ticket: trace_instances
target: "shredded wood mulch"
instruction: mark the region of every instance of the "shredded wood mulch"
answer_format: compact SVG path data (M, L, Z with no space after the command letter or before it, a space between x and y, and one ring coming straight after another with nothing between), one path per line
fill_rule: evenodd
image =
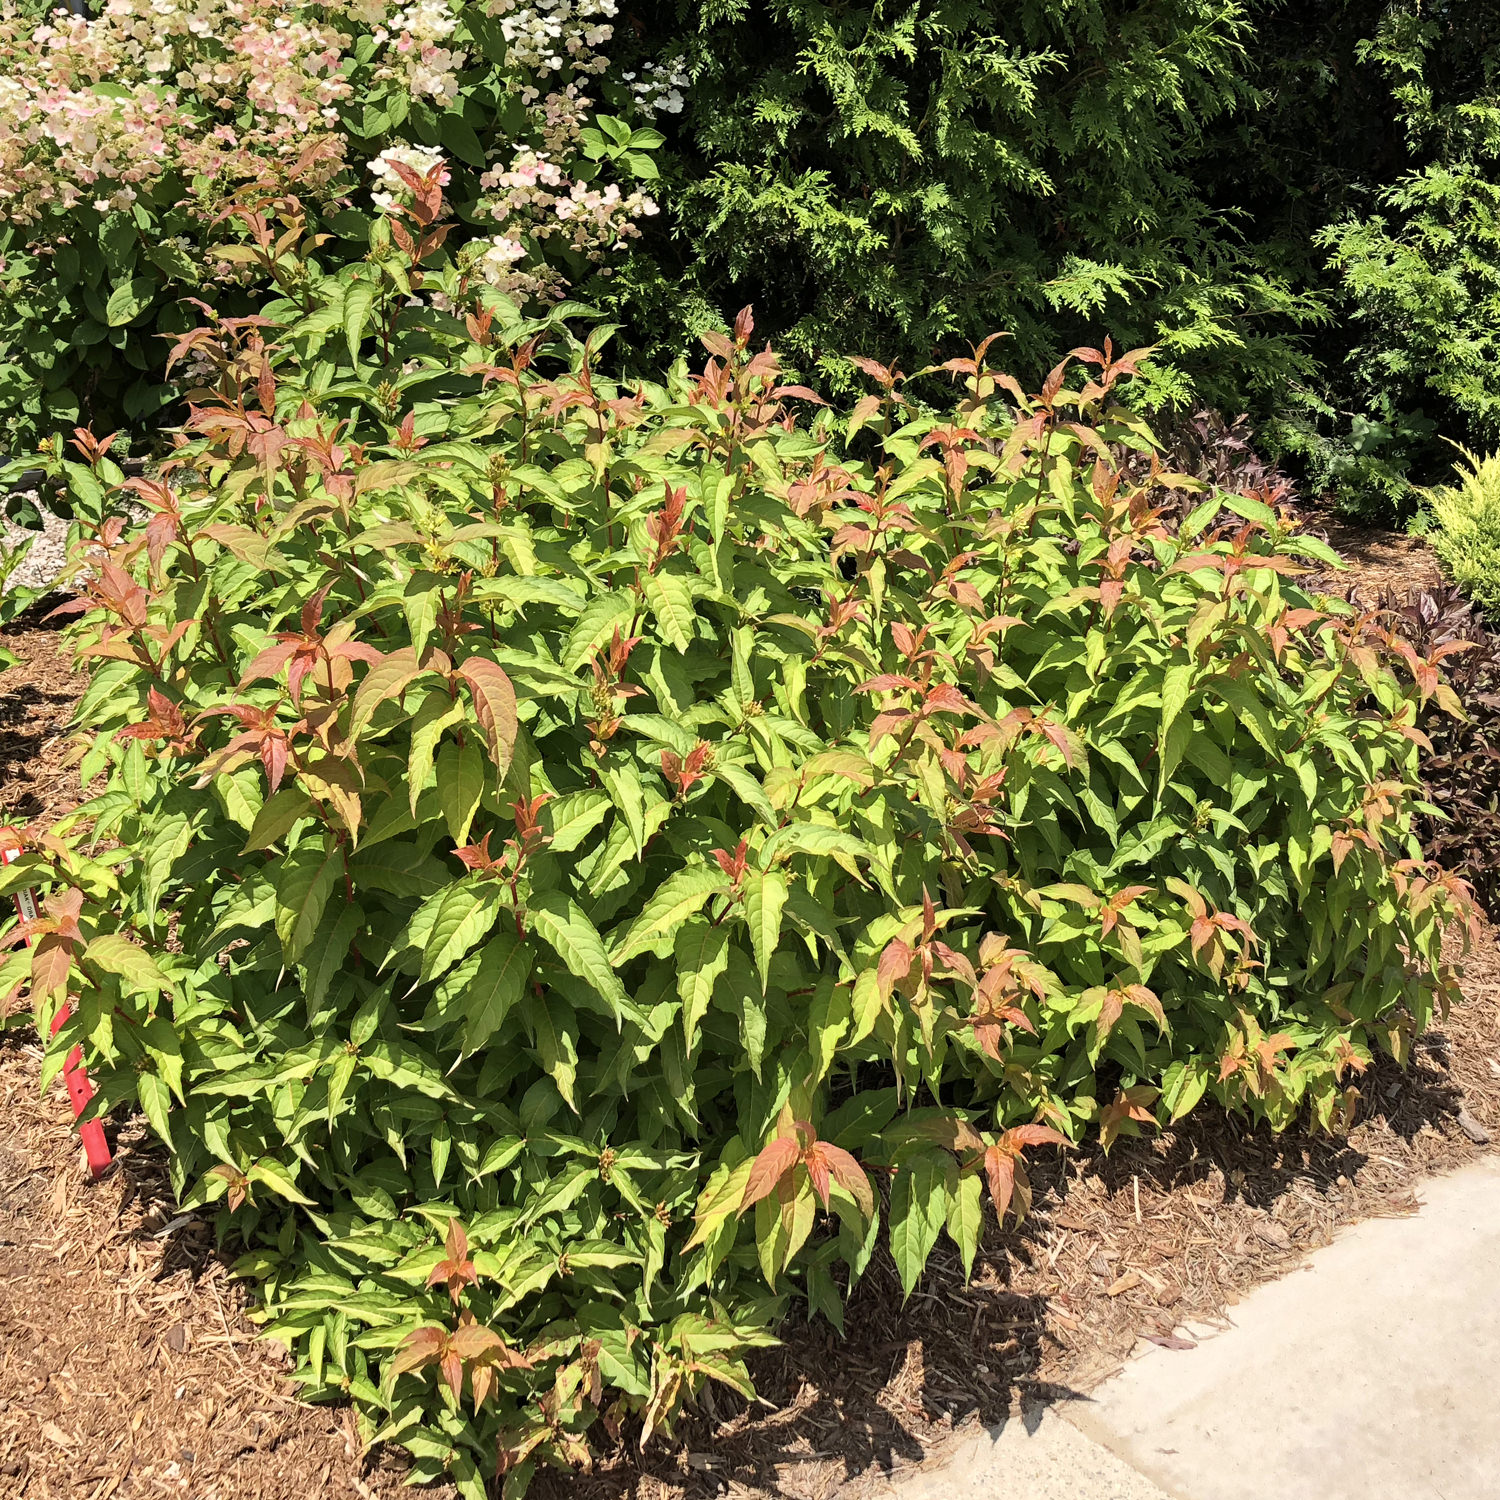
M1112 1152L1037 1153L1035 1210L1018 1231L991 1231L968 1284L946 1241L904 1306L893 1264L877 1259L846 1312L847 1336L797 1322L755 1368L761 1400L752 1406L716 1390L643 1454L629 1437L588 1476L539 1475L536 1500L675 1500L755 1491L801 1500L857 1496L940 1451L959 1434L1034 1402L1082 1397L1148 1340L1191 1356L1199 1334L1223 1323L1249 1288L1288 1271L1343 1227L1373 1216L1414 1213L1423 1179L1459 1167L1500 1137L1500 952L1491 929L1464 962L1466 1003L1424 1036L1406 1072L1385 1061L1365 1076L1359 1121L1345 1140L1292 1132L1280 1137L1207 1113L1156 1139L1119 1141ZM255 1339L241 1293L197 1217L175 1215L161 1155L135 1120L116 1129L117 1166L96 1186L85 1181L61 1083L38 1096L39 1044L30 1031L0 1034L0 1494L18 1500L145 1500L306 1500L394 1496L402 1474L398 1455L361 1456L349 1411L298 1403L275 1346ZM59 815L79 796L64 742L67 716L83 682L58 659L55 634L29 619L4 636L23 664L0 675L0 807L19 822ZM1316 523L1357 565L1352 581L1370 590L1430 583L1431 558L1418 543L1318 517Z
M1363 597L1374 601L1387 591L1399 595L1439 585L1444 579L1436 556L1419 537L1375 526L1341 515L1328 504L1305 502L1298 507L1305 528L1321 536L1351 564L1350 571L1335 581L1357 587Z
M73 709L86 685L86 674L74 671L70 662L58 649L58 633L41 622L46 606L36 606L0 634L0 643L20 659L17 665L0 671L0 820L21 826L37 820L52 821L80 801L76 776L70 776L66 729Z

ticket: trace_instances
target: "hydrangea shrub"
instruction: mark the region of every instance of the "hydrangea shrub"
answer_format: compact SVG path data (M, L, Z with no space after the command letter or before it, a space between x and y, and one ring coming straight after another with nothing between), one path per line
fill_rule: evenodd
M223 307L230 287L259 283L225 203L300 201L355 258L363 253L367 215L400 189L388 164L397 159L424 171L442 157L482 274L513 297L557 302L571 286L603 273L656 208L647 188L660 135L641 122L682 102L671 76L613 77L606 50L613 36L615 0L492 0L468 6L452 0L109 0L93 18L8 5L0 15L0 405L14 439L25 441L89 414L110 421L145 418L170 398L158 334L190 326L183 297L208 295Z

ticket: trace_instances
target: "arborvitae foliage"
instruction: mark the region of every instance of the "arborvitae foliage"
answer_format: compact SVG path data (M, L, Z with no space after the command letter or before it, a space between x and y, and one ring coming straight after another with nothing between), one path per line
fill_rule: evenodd
M1299 353L1285 335L1316 308L1247 244L1252 227L1229 206L1213 204L1207 125L1256 103L1248 78L1251 27L1247 6L1211 0L1024 0L928 0L829 7L814 0L667 0L645 23L653 45L680 53L692 82L671 142L678 155L666 195L674 238L657 231L651 267L638 262L623 284L652 307L652 329L666 341L749 295L774 313L783 353L840 374L847 351L875 346L920 364L977 325L1008 329L1021 364L1049 358L1101 325L1131 341L1158 343L1140 399L1182 398L1192 379L1201 394L1232 401L1299 368Z

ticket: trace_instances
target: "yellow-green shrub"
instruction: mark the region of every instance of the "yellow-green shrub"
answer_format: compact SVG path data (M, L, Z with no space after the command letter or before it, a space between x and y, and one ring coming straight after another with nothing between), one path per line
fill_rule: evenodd
M1467 467L1459 470L1457 483L1425 492L1425 536L1453 580L1490 614L1500 613L1500 452L1484 458L1464 450Z

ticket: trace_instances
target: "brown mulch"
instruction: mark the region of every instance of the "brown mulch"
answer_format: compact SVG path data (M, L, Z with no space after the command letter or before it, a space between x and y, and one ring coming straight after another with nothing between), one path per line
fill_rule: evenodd
M946 1240L905 1306L889 1259L877 1259L846 1313L847 1337L797 1322L755 1368L761 1402L749 1408L718 1390L680 1421L674 1441L623 1445L589 1476L538 1476L536 1500L661 1500L751 1491L807 1500L866 1490L1023 1403L1079 1397L1119 1367L1143 1338L1192 1354L1195 1341L1255 1285L1287 1271L1341 1228L1373 1216L1414 1212L1421 1181L1473 1159L1486 1132L1500 1142L1500 952L1490 929L1464 963L1466 1003L1423 1037L1406 1072L1385 1061L1364 1077L1360 1119L1346 1139L1267 1132L1209 1113L1153 1140L1120 1141L1112 1152L1037 1153L1035 1210L1018 1232L991 1232L968 1284ZM85 1183L61 1085L38 1097L36 1038L13 1030L0 1043L0 1495L17 1500L133 1500L165 1494L200 1500L291 1500L396 1494L399 1461L360 1459L349 1411L297 1403L274 1346L257 1341L205 1224L175 1219L161 1156L133 1123L120 1130L117 1168L98 1186ZM4 638L25 663L0 675L0 794L7 817L56 817L77 795L62 739L68 707L82 684L57 660L54 634L31 623ZM1358 564L1350 581L1373 590L1436 581L1421 543L1317 517L1313 523Z
M23 825L37 820L52 821L79 801L76 777L70 776L66 729L73 707L86 686L86 674L74 671L69 661L58 652L58 633L40 622L46 606L31 609L0 635L0 643L20 659L17 665L0 671L0 820Z
M1348 574L1339 576L1338 583L1357 587L1363 597L1374 600L1387 591L1398 594L1439 585L1443 577L1435 555L1420 538L1382 528L1344 516L1325 503L1305 503L1298 507L1305 527L1321 536L1352 565Z
M121 1500L177 1496L200 1500L311 1500L346 1496L386 1500L401 1492L397 1466L372 1473L362 1464L351 1411L297 1402L275 1345L258 1339L240 1312L244 1295L213 1250L206 1222L176 1218L161 1154L133 1122L115 1141L116 1164L101 1183L87 1182L61 1086L42 1097L36 1087L41 1048L27 1030L5 1034L0 1054L0 1287L0 1494L11 1500Z

